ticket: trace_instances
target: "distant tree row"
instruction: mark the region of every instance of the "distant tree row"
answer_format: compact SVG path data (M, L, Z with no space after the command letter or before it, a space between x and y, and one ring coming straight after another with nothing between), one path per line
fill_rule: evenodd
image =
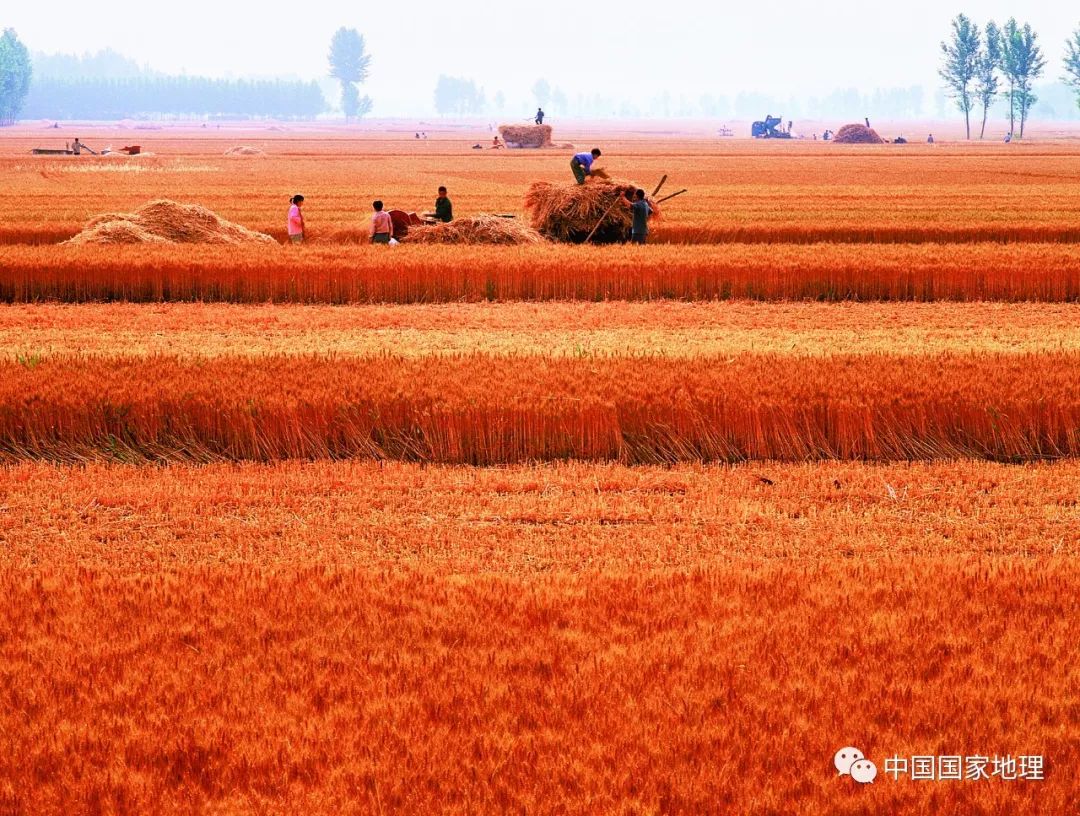
M462 78L440 75L438 79L434 93L434 100L436 111L441 115L453 114L458 115L481 114L487 107L486 95L483 88L478 87L474 81Z
M23 115L27 118L63 119L120 119L145 115L190 116L270 117L289 119L313 118L327 108L318 82L225 80L191 77L171 77L163 76L132 79L88 79L84 80L40 79L32 84Z
M984 138L989 111L995 100L1002 95L1007 101L1011 136L1016 133L1016 126L1019 122L1019 137L1023 137L1031 109L1038 100L1033 83L1045 72L1046 60L1036 34L1028 23L1021 25L1012 17L1000 29L992 20L982 28L962 13L952 20L950 38L941 43L943 63L939 73L965 119L967 139L971 139L971 115L977 103L981 108L980 138ZM1074 88L1080 106L1080 27L1066 43L1065 66L1065 81Z

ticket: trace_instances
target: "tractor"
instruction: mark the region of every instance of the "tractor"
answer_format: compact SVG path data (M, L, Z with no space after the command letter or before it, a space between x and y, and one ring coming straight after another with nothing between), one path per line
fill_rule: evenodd
M752 136L755 138L768 138L788 139L792 138L791 133L780 128L782 120L781 117L774 117L768 114L764 121L757 121L752 124Z

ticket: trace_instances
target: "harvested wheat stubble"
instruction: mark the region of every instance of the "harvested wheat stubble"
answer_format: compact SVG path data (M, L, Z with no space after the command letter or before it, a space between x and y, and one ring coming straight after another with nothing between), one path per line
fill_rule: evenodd
M532 226L543 235L554 240L575 243L584 242L603 217L603 220L592 239L595 243L615 243L625 241L632 225L632 217L628 195L639 189L639 185L629 181L614 179L590 179L584 184L562 185L544 181L534 182L526 192L525 207L530 215ZM660 217L660 211L653 199L647 197L655 218Z
M833 141L840 144L884 144L884 140L880 136L875 130L862 124L849 124L841 127L834 136Z
M539 148L552 146L552 128L548 125L503 125L499 127L499 132L508 147L527 148Z
M167 200L157 200L144 205L132 213L106 213L91 219L83 231L66 242L71 244L148 243L174 243L221 244L232 245L277 243L270 237L225 220L206 208L192 204L182 204Z
M543 243L546 239L538 232L511 219L485 214L458 219L452 222L414 228L409 231L407 242L423 244L476 244L499 245L522 245Z
M227 157L260 157L265 155L264 151L258 148L250 146L238 146L227 149L223 154Z

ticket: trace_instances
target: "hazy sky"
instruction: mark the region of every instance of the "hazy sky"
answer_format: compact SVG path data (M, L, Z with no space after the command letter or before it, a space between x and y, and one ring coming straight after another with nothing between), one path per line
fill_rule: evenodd
M373 59L371 79L363 91L376 99L376 115L430 110L433 86L439 73L474 78L491 96L501 88L510 102L530 101L528 89L540 75L572 97L582 91L645 101L663 90L696 98L705 93L732 97L740 91L759 91L781 96L822 94L845 87L937 86L938 44L947 33L949 19L961 9L980 23L1013 15L1034 25L1049 59L1046 80L1059 78L1064 39L1080 22L1080 7L1063 1L970 0L958 7L935 0L866 3L853 0L773 0L724 4L702 0L663 3L656 0L542 0L536 4L486 0L399 0L395 2L186 0L117 5L118 10L95 13L101 4L68 0L34 3L5 0L0 27L12 26L32 51L87 52L110 47L160 71L210 75L295 75L313 79L326 74L326 53L331 33L341 25L358 28L365 35Z

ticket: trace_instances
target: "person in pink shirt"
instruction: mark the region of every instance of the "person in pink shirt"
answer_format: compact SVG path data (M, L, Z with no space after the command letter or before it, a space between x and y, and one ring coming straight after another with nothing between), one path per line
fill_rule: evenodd
M393 223L389 213L384 211L384 204L380 199L373 202L374 213L371 223L371 243L376 244L389 244L393 238Z
M288 215L288 233L290 242L298 244L303 243L305 236L305 228L304 219L302 213L302 205L304 201L304 196L297 194L290 199L291 205Z

